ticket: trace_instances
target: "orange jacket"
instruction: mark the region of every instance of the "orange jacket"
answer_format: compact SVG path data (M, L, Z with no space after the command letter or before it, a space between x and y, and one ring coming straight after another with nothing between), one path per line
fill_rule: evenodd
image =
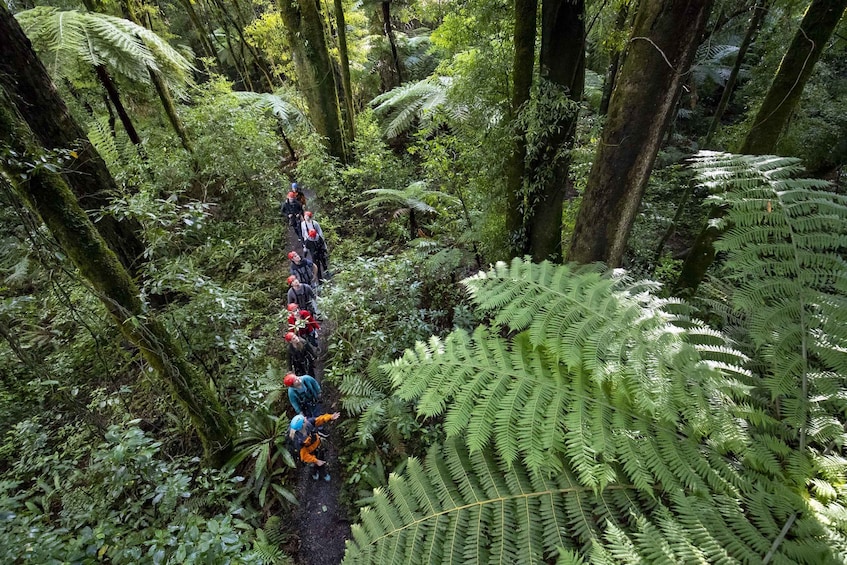
M318 460L314 453L319 447L321 443L319 435L312 429L312 433L309 434L303 442L299 452L299 455L302 462L311 464L315 464ZM331 421L332 421L332 414L327 413L317 417L314 422L314 427L319 427Z

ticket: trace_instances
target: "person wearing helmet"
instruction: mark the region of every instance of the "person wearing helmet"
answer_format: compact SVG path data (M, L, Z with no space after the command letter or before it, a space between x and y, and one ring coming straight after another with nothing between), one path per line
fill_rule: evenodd
M304 235L304 245L308 252L312 260L317 267L317 276L320 283L324 278L324 274L327 268L327 257L328 253L325 241L316 229L309 229Z
M306 204L306 197L300 185L296 182L291 182L291 191L295 193L297 200L301 205L305 210Z
M302 258L297 252L292 250L287 255L291 262L290 267L290 274L295 275L301 283L313 286L317 279L317 268L312 261L306 258Z
M287 192L287 197L281 208L281 213L284 218L287 218L290 228L294 230L299 240L303 240L299 228L302 218L303 210L303 206L297 199L297 193L293 191Z
M299 337L307 339L316 349L318 346L318 332L320 329L320 324L314 318L308 310L299 310L297 303L289 303L288 308L289 313L288 320L288 331L296 333Z
M305 240L310 230L314 229L321 238L323 238L323 232L318 222L314 220L314 213L311 211L305 211L303 214L303 219L300 224L301 236Z
M330 481L330 476L326 460L318 457L318 455L323 456L320 450L321 444L321 435L317 430L322 426L336 420L340 417L340 413L336 412L331 414L327 413L316 417L308 417L298 414L291 420L289 428L289 438L297 448L300 460L311 467L311 475L314 480L319 480L322 471L324 481Z
M320 400L321 388L318 382L311 376L307 374L298 377L294 372L289 372L284 378L283 383L287 388L289 401L296 412L307 417L313 417L320 413Z
M317 315L316 298L314 291L310 285L301 283L295 275L290 275L287 280L289 287L287 295L288 303L296 303L300 310L307 310Z
M288 361L289 369L298 374L312 374L314 371L314 365L317 358L317 348L306 339L302 338L292 331L285 334L285 339L288 345Z

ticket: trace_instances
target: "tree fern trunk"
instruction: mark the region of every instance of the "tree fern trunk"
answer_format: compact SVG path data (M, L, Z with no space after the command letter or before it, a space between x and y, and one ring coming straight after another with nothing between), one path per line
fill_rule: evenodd
M41 218L80 272L90 283L125 337L139 348L144 358L168 384L175 398L188 414L202 442L208 459L219 465L225 462L230 449L235 431L234 421L213 392L188 363L164 326L148 312L144 312L137 287L79 205L62 177L45 169L21 170L5 160L1 166L14 182L15 191L28 207ZM22 155L34 156L42 151L31 141L30 132L19 123L5 95L0 102L0 137L15 151Z
M753 11L747 30L740 46L732 69L726 83L720 100L706 137L703 143L703 147L710 147L712 139L720 124L720 122L732 96L737 78L749 47L769 9L769 4L770 0L758 0L752 9Z
M537 0L514 0L515 21L514 33L513 86L511 104L512 121L516 124L521 110L529 100L530 96L535 58L536 27L537 15ZM506 227L508 235L510 256L521 256L527 251L527 245L524 222L525 209L523 183L525 171L526 147L526 130L519 126L515 126L514 134L515 138L511 153L506 161Z
M395 86L402 86L403 79L400 59L397 51L396 41L391 24L390 7L390 0L385 0L381 2L381 8L383 23L383 31L389 43L392 56L393 65L397 80Z
M83 209L96 214L110 204L110 199L118 193L118 188L103 161L89 141L86 134L73 118L58 93L45 68L34 52L31 45L15 19L4 5L0 4L0 73L0 85L7 93L41 145L50 149L76 150L77 155L65 177L77 196ZM146 245L138 237L141 228L136 221L126 219L120 222L107 213L96 223L97 229L115 251L126 268L136 275Z
M95 71L98 78L106 91L109 98L112 103L125 130L132 143L137 146L141 145L140 137L133 124L126 109L123 104L119 93L105 67L101 65L96 65Z
M799 101L806 84L829 39L847 7L847 0L813 0L809 6L799 27L781 62L776 74L748 133L740 148L739 153L758 155L774 153L780 136Z
M610 104L609 111L578 214L568 259L582 263L602 261L611 266L619 266L622 261L630 231L664 134L672 116L678 92L684 76L688 73L712 4L711 0L643 0L639 6L625 59Z

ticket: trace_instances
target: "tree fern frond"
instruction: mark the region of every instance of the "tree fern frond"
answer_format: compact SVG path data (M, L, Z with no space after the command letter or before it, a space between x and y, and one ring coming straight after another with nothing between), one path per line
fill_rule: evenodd
M148 69L160 72L171 87L181 87L191 80L192 63L155 33L133 22L105 14L95 12L61 11L47 6L19 12L15 16L39 53L44 57L53 76L68 76L81 61L93 66L103 65L111 71L133 80L146 83L150 81Z
M400 86L378 96L371 101L375 113L379 116L383 116L387 120L384 131L386 137L395 137L408 130L416 119L424 123L433 120L438 114L437 110L443 108L455 117L462 113L448 98L446 93L452 83L450 77L429 77L420 81Z
M283 95L276 93L260 93L244 91L236 91L232 94L246 105L253 107L262 111L267 111L277 117L282 124L289 128L299 123L305 122L305 115L301 109L293 102Z

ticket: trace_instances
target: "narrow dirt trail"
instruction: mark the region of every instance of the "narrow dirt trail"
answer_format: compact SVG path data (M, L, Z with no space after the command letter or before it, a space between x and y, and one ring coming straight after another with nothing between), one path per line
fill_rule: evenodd
M347 511L338 502L342 485L341 466L338 461L336 445L339 435L330 425L330 437L324 442L326 458L332 478L329 482L320 479L316 481L312 479L308 467L298 464L295 494L300 504L294 512L294 522L287 530L297 539L288 549L299 565L333 565L341 562L345 548L345 540L350 536L350 524L347 520ZM324 412L341 411L338 392L322 382L327 332L333 325L331 321L323 320L320 338L321 355L316 363L314 378L321 383ZM303 255L303 247L292 230L288 228L288 251L295 250ZM308 209L313 210L314 194L306 190Z

